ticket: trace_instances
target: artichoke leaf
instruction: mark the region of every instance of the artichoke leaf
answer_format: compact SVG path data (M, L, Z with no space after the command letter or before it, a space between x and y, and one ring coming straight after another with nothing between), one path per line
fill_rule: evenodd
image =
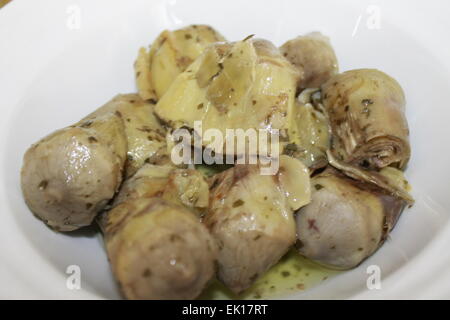
M405 112L405 99L403 91L397 81L381 71L370 69L361 69L348 71L333 77L322 86L323 104L328 114L333 136L331 151L335 157L347 163L369 169L379 169L389 166L395 166L401 169L405 168L410 156L409 130Z
M320 97L313 97L321 94L319 89L305 89L299 96L294 107L292 120L289 129L289 142L284 147L284 153L299 159L312 170L315 170L324 167L328 164L326 153L330 145L330 131L327 117L320 102Z
M206 47L213 43L225 41L224 37L211 27L206 25L193 25L173 31L164 30L152 44L149 51L144 48L140 49L135 65L136 79L139 95L145 100L152 100L156 101L163 96L177 76L188 68L188 67L196 58L202 54Z
M156 105L155 111L159 118L175 129L184 126L195 130L194 121L202 121L202 130L215 129L219 131L226 142L230 137L226 129L261 129L270 133L275 129L280 130L280 137L286 136L295 97L295 85L298 74L288 61L282 57L273 45L264 40L249 39L229 44L214 44L208 47L202 55L184 72L177 77L167 92ZM206 147L212 139L204 136L202 143Z

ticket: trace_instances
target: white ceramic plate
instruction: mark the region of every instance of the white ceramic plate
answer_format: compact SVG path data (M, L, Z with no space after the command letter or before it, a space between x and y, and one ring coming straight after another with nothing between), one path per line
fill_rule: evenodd
M29 145L53 130L68 125L96 108L117 94L136 91L132 66L139 46L149 45L161 30L193 23L211 24L229 39L241 39L252 33L271 40L278 45L299 34L317 30L329 35L339 58L341 70L364 67L372 67L385 71L400 82L407 95L407 114L410 126L413 154L407 173L417 202L413 208L405 211L389 240L378 252L358 268L334 277L311 290L292 295L287 298L450 298L450 230L449 219L450 197L450 153L448 144L450 135L450 88L450 43L448 39L450 3L446 1L256 1L229 0L225 1L65 0L15 0L0 10L0 298L118 298L100 238L91 231L77 232L71 236L51 232L29 212L23 201L19 185L19 174L23 154ZM69 290L66 286L66 267L73 264L81 266L82 290ZM381 269L381 290L368 290L366 267L377 264Z

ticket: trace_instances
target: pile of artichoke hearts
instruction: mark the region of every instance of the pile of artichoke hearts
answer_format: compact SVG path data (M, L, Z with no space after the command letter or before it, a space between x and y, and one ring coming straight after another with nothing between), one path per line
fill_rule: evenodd
M140 49L134 66L137 94L121 94L73 125L56 131L33 144L25 153L21 175L23 196L32 213L52 229L61 232L69 232L96 223L102 232L111 268L123 296L128 299L195 299L215 277L234 293L240 294L281 259L294 245L299 254L329 268L345 270L356 267L384 243L404 208L413 204L403 172L410 157L409 131L405 113L405 96L398 82L381 71L370 69L352 70L340 73L336 56L328 38L317 32L307 34L288 41L279 48L268 41L251 36L231 43L209 25L193 25L174 31L163 31L148 49ZM176 165L171 161L172 133L179 128L194 130L194 121L202 121L203 130L214 128L226 135L227 129L278 130L281 149L278 155L279 169L274 175L261 175L261 163L226 165ZM206 149L208 141L202 138L202 147Z

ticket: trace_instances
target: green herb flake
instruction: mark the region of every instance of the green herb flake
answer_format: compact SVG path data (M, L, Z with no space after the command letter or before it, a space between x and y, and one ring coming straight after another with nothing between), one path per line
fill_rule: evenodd
M39 184L38 186L39 190L45 190L48 185L48 181L46 180L42 180Z
M317 191L323 189L321 188L325 188L320 184L315 184L314 187Z
M245 202L241 199L239 199L235 201L232 206L234 208L242 206L244 203Z
M284 278L285 276L285 278L290 276L290 272L288 271L282 271L281 274Z

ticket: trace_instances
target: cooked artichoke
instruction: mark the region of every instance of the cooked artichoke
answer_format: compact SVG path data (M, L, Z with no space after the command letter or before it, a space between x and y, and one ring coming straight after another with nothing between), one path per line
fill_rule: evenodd
M193 299L197 297L214 275L215 269L214 263L217 250L213 241L207 230L192 212L163 199L142 197L118 205L108 213L106 231L106 246L110 262L115 276L125 297L129 299Z
M395 225L407 202L402 199L395 197L372 184L367 184L349 178L330 167L322 173L312 178L311 185L313 189L311 203L298 211L296 218L297 226L298 249L301 254L321 264L338 269L347 269L355 267L372 254L379 248Z
M74 125L57 131L31 146L26 152L21 173L21 186L26 203L34 214L52 228L59 231L71 231L91 224L98 212L104 208L117 191L122 180L124 164L126 160L127 144L124 126L120 117L113 113L108 113L90 117Z
M119 95L74 125L56 132L32 146L25 155L22 173L22 187L25 199L32 211L52 228L62 231L70 231L90 224L97 214L113 197L121 184L123 175L132 176L145 162L160 163L162 157L168 161L165 137L165 131L153 114L153 105L144 101L136 94Z
M414 200L409 193L410 187L405 178L402 171L396 168L390 167L385 167L378 171L374 170L367 170L360 167L348 164L336 159L329 150L327 154L330 165L339 170L347 176L362 182L374 185L382 189L391 195L402 199L407 202L410 206L414 204Z
M204 219L204 223L209 228L219 247L219 268L218 277L227 287L236 293L243 291L280 259L295 241L295 226L293 211L307 204L310 198L309 173L305 166L298 160L285 156L281 156L279 172L273 176L260 174L260 165L238 165L212 177L209 209Z
M125 297L129 299L195 299L214 275L217 248L211 236L192 209L207 206L208 194L208 186L201 173L191 170L177 169L169 165L158 166L148 164L143 167L131 178L125 182L113 205L113 209L103 215L99 221L105 236L106 247L113 272Z
M136 94L119 95L87 117L82 121L89 121L90 118L103 114L114 113L122 118L124 125L128 148L125 172L127 177L132 176L145 162L152 163L157 163L161 157L167 156L166 141L166 131L153 114L154 105L143 100Z
M162 97L176 77L182 72L203 52L206 47L212 43L226 41L221 35L211 27L206 25L192 25L181 29L173 31L163 31L153 43L149 52L144 48L140 49L135 65L136 79L139 95L145 100L152 100L156 101Z
M295 66L302 75L298 82L298 89L301 90L307 88L317 88L338 72L338 64L336 56L328 38L317 31L296 38L289 41L284 44L280 48L281 53Z
M124 182L119 193L114 200L114 205L118 204L126 200L143 197L160 197L173 203L193 209L197 212L199 212L208 206L209 192L208 184L204 176L201 172L190 169L179 169L170 164L160 165L145 164L135 175Z
M305 89L299 96L293 109L294 116L292 118L292 122L289 128L289 142L284 147L284 153L299 159L308 167L313 171L320 168L325 167L328 163L326 153L329 147L329 141L330 139L328 121L326 116L323 111L320 104L316 104L313 100L312 95L320 95L319 89Z
M186 127L194 129L194 121L201 120L203 132L209 129L218 129L224 138L225 143L231 138L225 129L263 129L269 132L273 129L280 129L282 138L286 135L295 97L295 85L298 77L298 73L270 42L263 40L255 40L249 38L233 43L211 45L187 70L178 76L166 94L159 101L156 106L155 111L160 118L174 128ZM203 135L203 146L213 142Z
M322 86L323 104L328 114L333 135L331 152L336 159L345 163L369 169L379 169L388 166L395 166L401 169L405 167L410 157L409 130L405 114L405 99L403 91L399 84L392 78L380 71L371 69L359 69L345 72L333 77Z

